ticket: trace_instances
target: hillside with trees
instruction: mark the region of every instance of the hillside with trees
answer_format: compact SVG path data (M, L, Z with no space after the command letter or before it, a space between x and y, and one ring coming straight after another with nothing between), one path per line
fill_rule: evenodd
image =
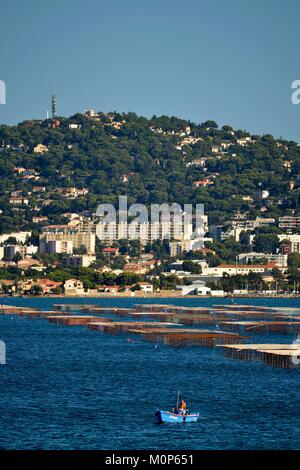
M137 202L149 205L153 203L204 203L210 223L222 223L239 213L245 214L250 218L260 215L275 217L290 213L299 213L300 193L300 148L296 142L275 139L270 135L254 136L243 130L235 130L228 125L220 128L213 120L198 124L173 117L164 116L147 119L134 114L98 113L94 116L77 114L68 118L60 117L54 120L36 121L26 121L14 126L0 125L0 229L2 233L14 230L30 230L40 228L41 222L34 222L35 218L47 218L48 223L63 223L64 213L89 211L93 212L99 203L117 203L118 195L127 195L129 204ZM15 203L13 197L23 197L22 202ZM77 192L73 197L70 189L75 188Z

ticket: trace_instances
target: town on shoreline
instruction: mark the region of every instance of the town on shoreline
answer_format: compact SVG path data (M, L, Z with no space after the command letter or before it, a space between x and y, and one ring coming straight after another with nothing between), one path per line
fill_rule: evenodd
M2 175L0 186L0 294L4 296L119 296L180 297L298 296L300 283L300 236L299 189L300 148L297 143L274 138L270 135L258 136L225 125L221 129L213 120L198 124L172 117L154 117L148 120L135 114L103 113L88 110L83 114L77 114L69 118L57 117L54 112L52 119L27 121L15 126L0 126L0 160ZM99 215L98 206L116 205L118 195L125 195L136 211L127 221L120 217L108 221L105 213ZM195 227L195 216L187 220L185 211L177 212L172 207L183 207L187 204L197 207L203 204L205 211L200 215L201 227ZM140 220L138 211L146 210L153 204L159 207L157 221ZM170 210L167 219L161 216L166 205Z

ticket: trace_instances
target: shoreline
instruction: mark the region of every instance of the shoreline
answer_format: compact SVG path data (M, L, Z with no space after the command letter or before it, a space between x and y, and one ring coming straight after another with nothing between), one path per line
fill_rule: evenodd
M237 294L231 294L222 296L202 295L180 295L175 291L165 291L158 293L141 293L137 290L133 296L131 292L113 293L99 293L97 294L93 293L89 294L89 293L75 295L55 294L33 295L11 295L0 294L0 298L22 298L26 299L39 298L67 298L65 299L80 298L82 299L87 298L138 298L154 299L158 298L199 299L208 299L212 298L219 299L232 299L237 298L241 299L260 298L262 299L267 298L271 298L275 299L279 298L296 299L300 298L300 294L295 295L293 294L280 294L276 295L260 294L249 294L245 295Z

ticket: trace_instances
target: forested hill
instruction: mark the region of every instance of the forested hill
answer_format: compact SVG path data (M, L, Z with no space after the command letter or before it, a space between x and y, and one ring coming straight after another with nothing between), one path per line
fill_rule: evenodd
M247 214L250 218L260 215L273 217L298 211L300 179L300 148L295 142L276 140L270 135L258 136L226 126L219 128L213 120L198 124L172 117L154 117L149 120L132 113L124 114L113 113L89 115L77 114L69 118L60 117L54 120L36 121L25 121L16 126L0 125L0 231L36 228L33 218L47 216L49 222L61 222L63 213L94 210L100 202L115 202L118 195L128 195L130 203L137 202L146 204L167 202L188 203L204 203L211 223L220 223L228 220L238 213ZM67 188L86 189L87 191L75 191Z

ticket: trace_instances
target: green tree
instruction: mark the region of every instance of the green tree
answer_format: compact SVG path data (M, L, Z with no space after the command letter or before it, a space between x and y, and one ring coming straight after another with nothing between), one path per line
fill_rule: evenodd
M30 288L29 293L32 295L39 295L43 294L43 289L40 285L36 284L35 284Z
M183 272L184 271L186 271L191 273L192 274L201 274L202 270L200 265L194 262L189 260L185 260L182 265Z
M74 248L73 253L76 255L83 255L87 254L87 249L85 245L80 245L80 247L76 248Z
M257 234L256 236L255 234L254 245L254 249L256 252L271 253L276 253L277 248L279 247L280 243L278 236L274 234Z
M300 254L298 253L291 253L288 257L288 264L289 268L295 268L299 269L300 267Z
M12 261L17 264L17 267L20 260L21 261L23 259L21 254L19 254L21 253L17 251L14 256L13 255Z

